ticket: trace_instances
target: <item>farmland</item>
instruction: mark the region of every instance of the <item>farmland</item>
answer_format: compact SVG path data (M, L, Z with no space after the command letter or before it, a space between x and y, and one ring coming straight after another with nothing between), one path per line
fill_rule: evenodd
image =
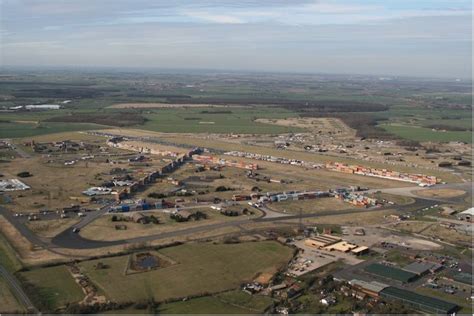
M123 271L127 262L128 256L101 259L94 261L86 261L79 264L81 268L104 293L107 297L116 301L136 301L145 300L151 295L159 301L175 297L176 298L207 293L213 293L238 287L243 281L250 281L260 273L274 273L292 257L292 250L274 242L260 242L256 243L226 244L213 244L209 243L189 244L169 248L161 249L160 253L179 263L169 267L148 272L124 276ZM100 261L111 267L104 270L95 270L93 265Z
M80 287L75 282L66 266L61 265L53 267L34 269L30 271L22 272L20 275L25 282L33 286L29 288L33 298L41 302L40 304L50 310L54 310L64 306L69 303L77 302L83 299L84 295Z
M7 282L0 276L0 313L9 313L24 312L24 308L19 302L10 289ZM21 268L21 264L16 257L13 250L4 237L0 233L0 266L5 267L8 271L12 273Z
M155 74L145 79L133 74L102 74L86 80L80 75L58 72L53 75L45 74L38 75L35 81L20 75L14 75L15 80L4 79L0 80L0 95L5 96L0 102L0 109L43 102L62 103L66 98L70 101L59 110L39 111L1 112L0 119L3 123L0 131L3 137L21 137L68 131L93 129L91 122L105 122L105 125L124 126L121 119L108 120L99 118L103 116L143 117L137 120L129 120L125 125L152 131L186 133L235 133L266 134L300 132L305 130L294 126L282 126L260 123L257 119L282 119L302 116L309 117L327 116L333 113L349 113L366 109L368 115L378 120L391 120L379 122L388 131L399 137L422 141L448 141L457 137L468 140L465 132L451 134L448 130L440 139L438 134L429 133L430 129L422 130L422 136L414 136L417 131L403 132L390 124L394 123L426 128L433 124L469 129L471 113L467 107L471 98L465 83L449 83L457 92L440 92L440 83L426 82L421 90L409 80L393 83L398 88L403 87L403 92L394 92L389 82L345 82L341 85L334 81L321 81L319 77L261 75L257 77L245 75L232 76L221 74L214 76L205 75Z
M207 209L201 208L203 209L193 209L194 212L199 211L207 215L206 220L195 221L191 221L179 223L171 219L168 214L160 212L146 212L150 215L152 214L159 219L160 223L158 224L143 224L126 222L127 230L118 230L115 228L118 222L111 222L111 216L105 216L98 219L93 222L81 231L81 236L89 239L110 241L145 236L149 236L155 234L208 225L229 221L241 219L240 217L228 217L221 214L208 208ZM256 214L251 216L245 216L245 218L249 219L257 217L261 213L256 211Z
M255 122L255 118L275 118L275 119L295 116L295 113L287 110L261 106L250 108L239 108L234 107L223 109L189 108L164 109L147 111L146 117L149 120L140 128L153 131L163 132L186 133L234 133L269 134L295 132L303 131L303 129L292 127L283 127Z
M196 298L183 302L166 303L159 306L159 312L165 314L184 314L188 313L201 314L245 314L262 313L272 304L272 299L265 296L253 296L238 290L221 293L211 296Z
M107 128L104 126L94 124L80 123L49 123L43 122L39 123L33 122L9 122L7 123L0 123L0 133L1 137L9 138L13 138L30 137L49 134L76 131L91 130L101 128Z
M388 124L384 124L380 126L387 131L391 133L406 139L418 141L423 142L441 142L462 141L468 143L472 143L472 132L468 131L435 131L431 129L422 127L414 126L402 125Z

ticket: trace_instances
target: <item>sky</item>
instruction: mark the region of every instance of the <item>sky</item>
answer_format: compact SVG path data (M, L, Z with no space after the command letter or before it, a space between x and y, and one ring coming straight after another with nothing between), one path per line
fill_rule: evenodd
M231 0L0 0L0 66L89 66L159 68L318 73L397 75L428 77L449 77L470 78L472 66L471 0Z

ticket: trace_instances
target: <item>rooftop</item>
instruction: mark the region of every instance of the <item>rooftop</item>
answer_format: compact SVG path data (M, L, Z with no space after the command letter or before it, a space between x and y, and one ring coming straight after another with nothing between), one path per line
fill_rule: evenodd
M395 299L399 299L403 301L411 304L423 310L430 311L434 311L437 313L443 312L441 313L447 314L452 312L456 310L458 306L455 304L448 302L435 298L423 295L417 294L417 293L394 287L387 287L381 291L381 295L384 296Z
M428 271L434 267L435 265L434 263L422 262L414 262L410 264L404 267L403 266L403 270L417 274L422 274Z
M470 215L473 216L474 214L474 207L472 207L464 211L459 213L460 214Z
M343 252L347 252L351 250L352 249L357 248L357 245L352 244L345 241L340 241L336 243L335 244L329 245L324 248L327 250L335 250Z
M365 267L364 271L386 278L406 283L414 280L417 276L417 274L400 269L388 266L381 264L375 263Z
M368 290L372 292L378 293L389 286L386 284L374 281L367 282L365 281L355 279L348 282L353 286L357 286L364 289Z
M362 252L368 250L369 248L365 246L359 246L351 250L351 252L356 253Z

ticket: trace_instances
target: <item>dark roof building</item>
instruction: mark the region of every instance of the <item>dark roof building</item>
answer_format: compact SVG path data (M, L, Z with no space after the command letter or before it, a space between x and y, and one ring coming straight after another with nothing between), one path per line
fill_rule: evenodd
M437 314L450 314L456 312L459 307L455 304L438 299L423 295L410 291L405 290L394 287L387 287L380 292L381 297L386 299L397 300L417 310Z
M473 275L469 273L458 273L453 276L453 280L455 280L455 281L470 285L472 286L474 284Z
M361 280L354 279L349 282L349 283L353 288L354 289L359 291L371 297L378 297L380 292L385 288L389 286L388 285L378 282L374 281L368 282Z
M435 271L439 269L439 265L435 263L425 262L414 262L410 264L404 267L403 266L403 270L414 273L421 276L426 274L432 271Z
M381 264L376 263L366 266L364 270L372 274L380 276L385 278L394 280L405 283L411 282L415 280L418 276L417 274L400 269L388 266Z

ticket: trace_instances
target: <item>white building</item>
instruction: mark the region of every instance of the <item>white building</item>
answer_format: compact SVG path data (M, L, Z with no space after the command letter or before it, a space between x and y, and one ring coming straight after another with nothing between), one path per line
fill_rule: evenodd
M57 110L61 108L61 106L56 104L42 104L38 105L27 105L26 104L25 109L30 110L38 109L45 110L49 110L49 109L53 110Z
M464 211L459 213L457 216L459 220L461 220L469 222L473 222L474 212L474 207L472 207Z

